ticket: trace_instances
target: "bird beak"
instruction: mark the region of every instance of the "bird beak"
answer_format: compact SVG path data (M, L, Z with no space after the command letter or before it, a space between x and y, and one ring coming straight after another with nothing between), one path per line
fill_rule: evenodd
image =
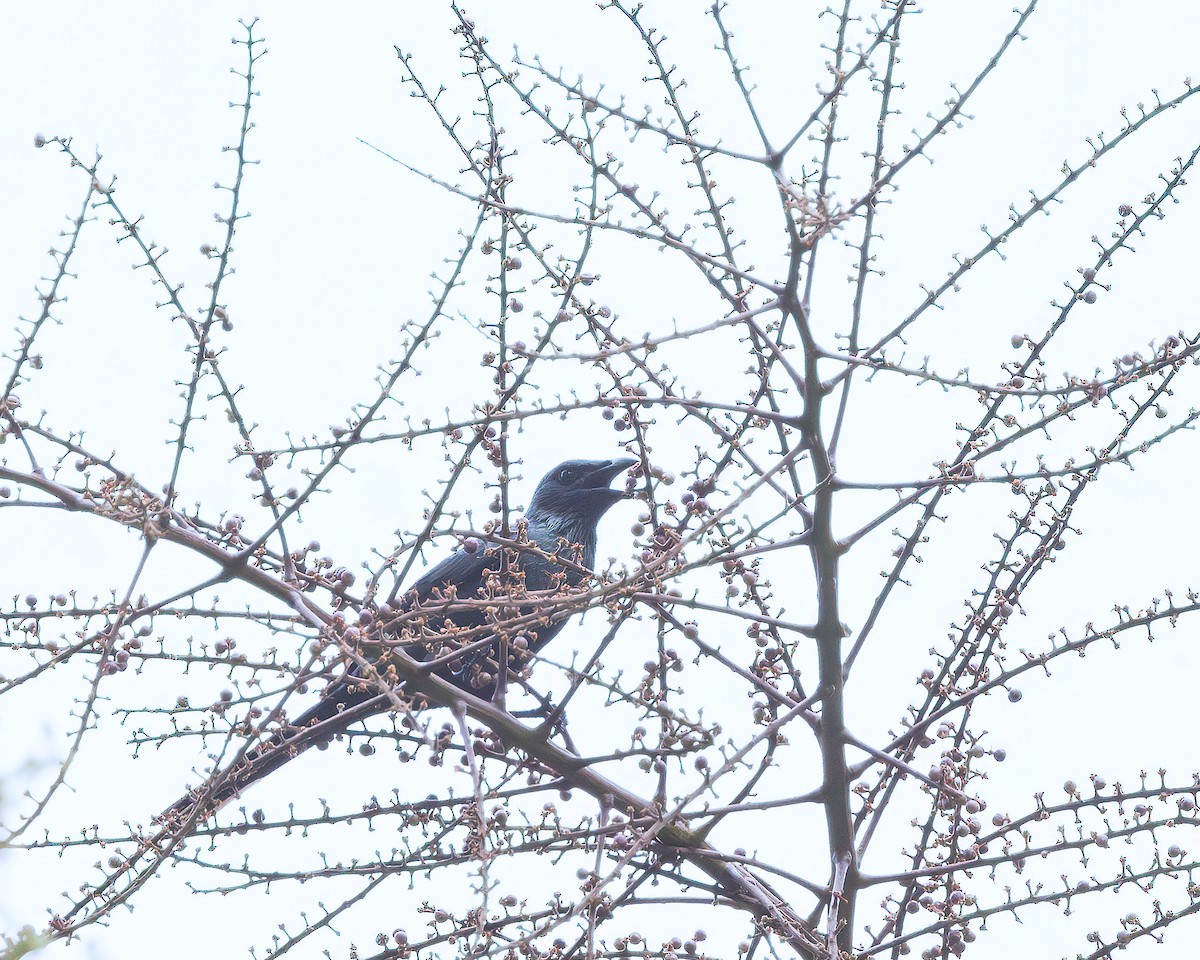
M596 489L608 487L615 476L641 462L631 458L618 458L598 463L589 474L586 481L588 488ZM625 496L623 491L619 492L614 489L613 493Z

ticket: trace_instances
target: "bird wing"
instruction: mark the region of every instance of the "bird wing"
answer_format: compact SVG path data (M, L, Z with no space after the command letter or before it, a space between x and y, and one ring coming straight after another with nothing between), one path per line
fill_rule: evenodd
M489 575L500 568L502 550L479 548L471 552L461 548L437 564L402 595L402 610L410 611L419 606L430 608L431 612L424 625L423 633L444 633L450 625L460 628L476 627L485 623L487 618L483 610L464 608L454 609L444 615L437 613L438 601L447 599L470 600L478 598ZM481 662L489 656L489 648L481 647L464 656L459 662L447 668L444 675L454 683L476 663ZM405 648L410 656L423 661L430 655L424 643L418 641Z
M471 552L461 548L445 558L428 571L403 593L403 609L411 609L418 601L423 603L435 597L439 592L443 595L450 585L454 585L458 597L464 599L475 598L488 573L499 568L499 550L487 550L480 547Z

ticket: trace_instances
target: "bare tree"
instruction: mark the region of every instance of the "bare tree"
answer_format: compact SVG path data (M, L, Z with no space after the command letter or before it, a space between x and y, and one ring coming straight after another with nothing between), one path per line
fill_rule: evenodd
M1159 772L1155 751L1113 758L1112 778L1052 785L1012 807L1000 737L1028 680L1051 675L1065 703L1077 663L1096 647L1139 659L1162 627L1189 626L1200 601L1193 591L1099 602L1086 620L1064 624L1050 585L1057 560L1095 562L1077 515L1099 483L1185 440L1199 415L1176 399L1189 394L1198 333L1171 320L1130 326L1124 350L1109 365L1090 348L1087 317L1132 249L1172 211L1200 149L1165 161L1158 178L1085 253L1052 251L1065 285L1037 316L986 334L988 372L976 373L939 316L968 282L1004 286L987 268L1036 236L1035 222L1177 108L1191 107L1192 84L1127 111L1048 187L1012 203L944 278L903 301L882 274L907 221L890 215L896 189L945 147L1020 40L1036 3L1021 6L968 81L914 127L904 116L902 47L917 11L906 1L842 5L813 19L829 50L825 83L800 107L764 113L723 4L687 25L716 43L705 69L738 92L739 135L709 129L651 9L607 2L645 76L641 99L519 53L498 55L477 24L454 7L461 65L425 65L401 48L395 66L454 156L441 166L391 157L454 200L468 219L424 314L367 350L379 361L376 381L328 431L266 418L227 372L239 353L237 302L226 293L256 163L250 148L263 43L253 22L241 38L239 124L218 239L201 245L208 287L196 301L102 159L63 135L37 138L78 173L81 196L6 361L0 393L0 528L83 541L103 527L140 546L131 575L98 564L110 595L65 582L49 593L15 591L0 644L3 729L18 729L30 697L71 702L68 748L55 765L8 776L1 847L10 866L51 871L66 894L47 920L10 933L6 956L145 922L132 908L184 875L215 920L264 890L287 890L283 908L260 904L254 955L597 957L652 956L946 957L1009 947L995 918L1046 918L1093 908L1096 926L1080 956L1104 958L1197 912L1200 894L1180 833L1196 823L1200 775ZM77 250L108 231L145 277L176 341L163 349L180 394L109 422L170 439L168 462L148 471L33 403L47 330L80 322L67 303ZM578 589L442 598L439 615L486 608L488 630L423 638L424 609L400 612L390 603L425 563L456 547L530 550L519 516L536 479L522 464L568 436L576 454L636 456L632 538L608 524L597 568ZM222 810L210 798L324 686L354 664L390 694L392 710L337 735L347 757L307 755ZM445 682L403 648L420 637L449 659L465 649L507 650L536 619L577 619L487 701ZM319 545L356 513L361 475L408 477L365 553L337 555ZM88 801L132 781L82 762L108 736L151 785L123 792L116 817L90 815ZM647 270L660 275L662 303L642 303L623 278ZM1081 734L1066 718L1043 744L1062 755ZM1130 690L1123 710L1154 710L1153 692ZM920 360L922 331L932 328L940 354ZM966 607L946 632L945 591ZM297 391L321 387L320 357ZM672 314L674 291L687 289L688 315ZM183 816L160 813L187 792Z

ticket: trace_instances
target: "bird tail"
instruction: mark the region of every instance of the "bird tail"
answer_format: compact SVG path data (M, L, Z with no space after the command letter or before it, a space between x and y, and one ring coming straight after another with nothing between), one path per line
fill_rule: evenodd
M168 826L203 821L255 783L281 767L312 746L325 743L356 721L385 709L390 698L374 689L365 689L361 683L351 685L345 679L327 690L320 701L283 729L246 753L242 759L218 776L180 798L155 819Z

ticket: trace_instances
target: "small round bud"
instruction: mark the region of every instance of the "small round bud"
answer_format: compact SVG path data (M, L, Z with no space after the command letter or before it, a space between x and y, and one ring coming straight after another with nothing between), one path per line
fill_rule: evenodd
M1025 336L1020 334L1013 334L1010 339L1011 346L1014 348L1019 348L1025 343Z
M1095 290L1089 289L1082 294L1082 300L1089 304L1094 304L1098 298Z
M1019 702L1022 698L1022 694L1019 689L1009 689L1008 696L1009 701L1013 703Z
M39 149L45 146L48 141L46 137L43 134L39 133L34 136L34 146Z

